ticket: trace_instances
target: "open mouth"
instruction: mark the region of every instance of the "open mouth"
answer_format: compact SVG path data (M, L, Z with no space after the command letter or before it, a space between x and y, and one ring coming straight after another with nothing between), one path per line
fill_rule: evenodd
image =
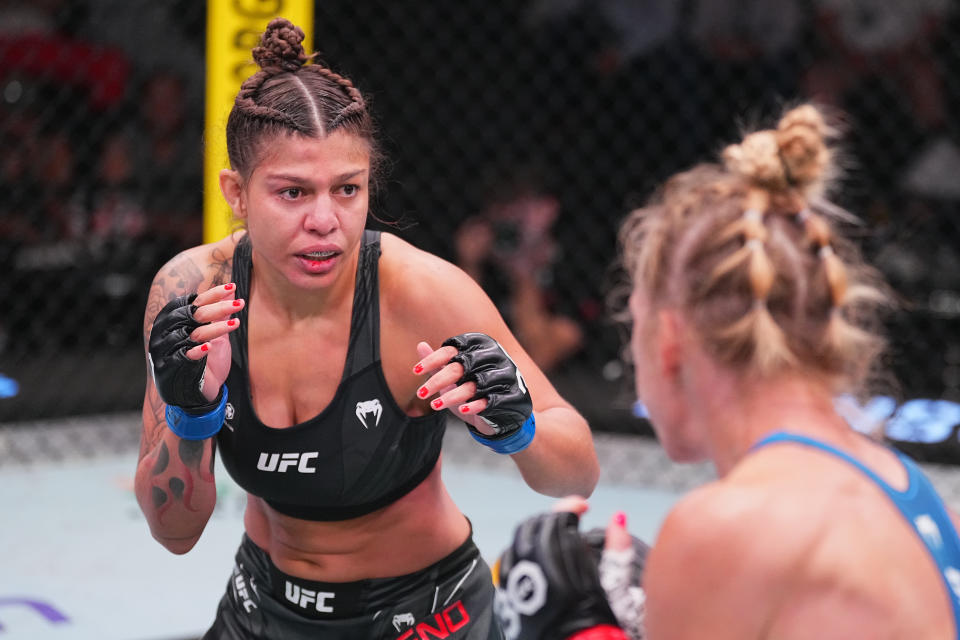
M299 256L307 260L314 261L323 261L328 260L334 257L340 253L337 251L319 251L302 254Z
M300 254L296 254L302 266L310 273L319 274L324 273L331 269L335 260L341 253L340 251L332 250L326 251L318 251Z

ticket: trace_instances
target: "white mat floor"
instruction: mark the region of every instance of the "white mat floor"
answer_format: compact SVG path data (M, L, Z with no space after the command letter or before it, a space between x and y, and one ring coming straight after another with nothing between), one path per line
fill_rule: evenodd
M0 472L0 640L178 640L198 637L209 625L229 574L242 530L243 494L222 469L218 471L219 506L195 549L184 556L174 556L152 540L131 491L136 451L99 456L3 465ZM528 490L511 464L481 449L464 434L449 433L445 449L444 478L452 495L474 524L476 541L486 559L493 559L508 542L513 526L526 515L548 508L554 501ZM633 531L645 539L652 539L665 513L680 492L604 480L592 499L592 508L584 520L584 527L601 526L616 509L626 510Z

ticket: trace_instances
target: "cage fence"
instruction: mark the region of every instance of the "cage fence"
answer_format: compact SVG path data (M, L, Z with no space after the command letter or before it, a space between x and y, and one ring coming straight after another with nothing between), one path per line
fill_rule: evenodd
M954 114L960 111L960 16L948 2L880 3L870 19L847 9L859 3L605 0L601 2L390 2L327 0L315 4L314 43L330 66L352 78L369 99L388 159L372 204L372 223L463 266L480 281L529 350L598 432L649 432L631 413L629 367L621 363L622 331L610 317L618 225L668 174L715 156L746 127L770 124L785 106L809 99L837 108L845 123L842 190L835 199L863 220L853 231L863 249L892 284L902 304L890 320L891 351L887 363L897 380L896 399L960 400L960 128ZM205 7L200 2L82 1L0 5L0 270L0 424L139 411L146 371L142 351L143 313L148 286L156 270L178 251L201 242ZM541 316L553 324L549 341L523 325L521 309L535 290Z

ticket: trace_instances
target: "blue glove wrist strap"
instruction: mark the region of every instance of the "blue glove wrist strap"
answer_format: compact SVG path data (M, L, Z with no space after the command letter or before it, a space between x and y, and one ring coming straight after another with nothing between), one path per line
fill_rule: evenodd
M535 434L535 421L533 413L530 415L519 429L505 437L493 439L485 437L471 429L469 431L475 440L488 447L496 453L505 454L512 454L520 452L529 446L533 441Z
M218 406L208 413L200 415L191 415L187 413L180 407L173 405L166 405L165 417L167 424L171 431L179 437L188 440L204 440L218 433L224 423L228 393L226 385L223 385L220 402Z

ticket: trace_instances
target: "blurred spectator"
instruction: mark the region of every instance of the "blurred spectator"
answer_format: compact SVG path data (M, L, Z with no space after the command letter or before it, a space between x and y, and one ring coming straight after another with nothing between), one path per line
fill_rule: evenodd
M200 128L201 119L190 114L187 81L179 72L159 68L145 78L137 99L139 112L137 124L139 128L133 148L137 181L140 186L151 217L151 227L181 246L191 246L201 241L202 217L202 136Z
M911 113L924 129L935 130L943 125L946 115L943 80L939 64L932 45L952 8L952 0L912 0L908 2L891 2L887 0L816 0L816 31L824 41L820 57L810 68L804 79L807 95L830 104L843 105L849 92L861 89L863 81L870 76L881 76L884 82L895 83L897 94L905 97Z
M553 288L553 267L559 248L551 233L560 211L559 200L527 183L501 193L482 213L466 220L457 231L455 237L458 264L485 288L530 356L545 372L549 372L581 347L583 330L574 319L555 311L557 293Z
M680 17L680 4L674 0L531 0L525 11L525 22L529 27L537 28L574 19L578 27L582 27L585 20L592 19L599 23L595 28L605 33L602 41L590 55L591 66L599 73L609 75L628 65L635 59L644 57L669 42L674 36Z
M774 58L795 46L804 25L804 12L802 3L798 0L779 0L773 3L766 0L698 0L693 7L689 27L691 38L714 60L757 62L758 58Z
M133 149L137 139L130 130L121 130L109 134L102 143L100 156L96 164L94 178L89 199L89 227L87 231L94 239L137 239L146 232L148 223L144 194L135 180L135 166Z

